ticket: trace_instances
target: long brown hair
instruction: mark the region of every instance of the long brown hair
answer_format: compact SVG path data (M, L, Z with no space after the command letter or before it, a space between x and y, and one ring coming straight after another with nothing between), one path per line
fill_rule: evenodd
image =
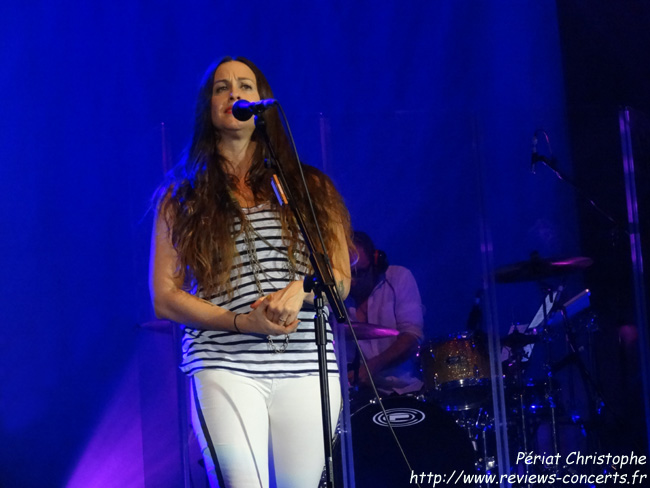
M184 277L188 287L198 286L206 297L224 291L231 292L230 272L236 258L234 225L237 219L244 220L242 209L231 196L236 184L234 177L226 171L226 161L217 149L222 136L211 122L211 102L215 70L223 63L237 61L245 64L255 73L258 91L261 99L273 98L273 93L263 73L250 61L241 57L226 57L208 69L199 90L192 141L186 155L170 173L157 192L159 211L165 218L170 230L170 237L179 259L177 272ZM331 181L325 174L310 166L303 165L327 251L333 254L339 247L336 231L342 225L347 243L351 246L349 213ZM277 203L270 184L271 172L264 165L266 149L256 128L252 136L252 141L258 141L252 164L246 176L246 184L251 188L257 203L270 202L271 208L279 213L284 241L288 247L289 258L295 264L296 254L305 251L300 232L290 209ZM298 163L293 154L277 110L271 110L265 114L267 131L278 157L282 162L289 185L294 190L297 207L306 220L308 230L313 233L314 227L299 174Z

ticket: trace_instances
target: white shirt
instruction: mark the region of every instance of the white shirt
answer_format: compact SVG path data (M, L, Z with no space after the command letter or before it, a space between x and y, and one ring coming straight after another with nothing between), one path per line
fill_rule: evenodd
M423 338L423 308L417 284L412 274L407 268L391 265L374 289L368 299L367 322L381 326L397 330L401 333L408 333L414 336L421 342ZM378 388L384 393L395 392L399 394L411 393L420 390L424 384L417 376L418 367L414 357L398 365L384 370L373 378ZM397 335L387 338L359 341L362 352L367 359L377 356L397 340ZM352 321L357 321L356 307L348 307L349 314Z

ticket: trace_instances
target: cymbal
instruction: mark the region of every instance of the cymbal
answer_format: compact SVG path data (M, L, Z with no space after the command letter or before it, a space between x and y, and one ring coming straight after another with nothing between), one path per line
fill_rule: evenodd
M378 339L396 336L400 334L398 330L383 327L372 323L356 322L351 322L353 329L358 340ZM342 324L346 332L346 336L351 337L352 335L348 324Z
M499 283L510 283L526 281L537 281L548 278L560 276L584 270L593 264L593 259L586 257L550 258L545 259L541 258L536 252L531 255L530 260L520 262L509 265L501 266L495 270L495 280Z

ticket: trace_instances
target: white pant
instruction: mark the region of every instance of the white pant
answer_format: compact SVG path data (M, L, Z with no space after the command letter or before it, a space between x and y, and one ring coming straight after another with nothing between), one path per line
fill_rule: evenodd
M317 488L324 465L324 457L319 376L315 375L287 378L252 378L216 369L205 369L193 376L192 422L201 447L211 487L230 488L269 488L269 454L272 458L277 488ZM329 384L332 420L332 430L336 426L341 400L338 376L329 376Z

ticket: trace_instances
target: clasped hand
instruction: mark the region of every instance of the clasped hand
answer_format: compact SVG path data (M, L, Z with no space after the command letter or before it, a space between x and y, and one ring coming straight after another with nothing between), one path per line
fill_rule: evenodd
M271 335L280 335L293 333L299 325L298 314L307 295L303 290L302 281L294 281L282 289L260 298L251 305L252 311L245 315L246 319L240 328L244 332L257 333Z

